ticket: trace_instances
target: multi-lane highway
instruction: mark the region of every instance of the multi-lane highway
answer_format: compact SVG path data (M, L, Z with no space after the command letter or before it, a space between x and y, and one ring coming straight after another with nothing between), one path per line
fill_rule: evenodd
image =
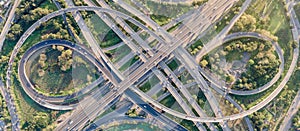
M156 111L148 104L142 100L145 100L160 109L172 115L183 119L192 120L200 130L205 130L199 121L208 123L213 122L221 122L221 127L225 130L229 130L226 121L244 117L262 108L278 95L290 77L295 67L299 53L299 48L294 49L293 58L290 68L277 88L264 100L248 110L245 111L239 108L240 113L227 116L223 116L218 104L207 83L198 71L199 67L193 59L183 48L191 42L207 29L211 24L216 22L233 4L234 0L221 1L215 0L210 0L195 13L191 13L192 18L183 20L181 25L170 34L145 15L121 0L113 0L119 5L129 12L136 15L148 25L150 29L136 20L120 12L109 9L105 2L101 0L96 1L104 8L96 7L91 7L91 2L89 7L73 7L72 1L66 0L70 8L60 10L52 13L40 19L29 28L20 39L14 49L9 61L9 67L7 73L7 87L11 87L9 79L11 74L12 64L19 49L28 36L42 23L56 16L69 12L73 12L73 15L81 30L84 36L93 50L94 54L88 53L91 59L95 59L97 67L110 82L106 87L112 89L104 93L100 91L95 92L83 99L73 112L71 117L64 121L56 130L70 129L75 130L81 129L89 121L95 118L97 114L116 101L119 96L124 93L127 97L133 101L141 100L137 104L153 116L153 112L148 110ZM128 71L126 76L116 69L116 65L112 64L100 48L92 34L87 27L79 12L85 10L94 11L122 39L124 43L130 47L134 54L139 56L142 62L136 64L139 66L134 66L134 70ZM153 99L142 91L135 87L137 83L151 72L160 78L161 81L166 81L169 77L179 90L176 90L170 83L166 83L169 91L181 105L186 114L174 110L166 107ZM207 99L216 117L208 117L196 103L180 81L179 81L174 73L165 65L164 60L173 55L182 63L200 87ZM218 34L219 38L215 38L205 46L205 50L200 52L200 56L205 54L209 51L223 43L226 35L235 22L247 8L251 0L246 0L239 14L233 18L228 26ZM150 36L159 41L159 45L154 52L145 41L124 22L125 19L145 30ZM134 44L131 39L127 38L110 18L114 19L132 38L138 42L138 45ZM199 117L194 114L182 98L177 91L180 91L195 110L201 116ZM261 92L271 86L279 77L275 77L264 87L255 92ZM164 123L173 123L166 117L157 112L159 117L156 118ZM240 34L240 37L254 37L265 38L258 34L253 34ZM168 76L165 76L159 72L153 72L158 64ZM281 57L282 51L273 44L280 58L283 66L284 61ZM233 103L236 107L241 107L225 93L226 99ZM222 87L216 86L212 86L218 93L223 94ZM294 39L298 39L298 33L297 28L293 31ZM173 122L175 129L180 129L185 130L178 124ZM227 38L238 38L238 34L228 35ZM126 61L122 59L118 66L123 65ZM19 72L24 69L24 65L19 66ZM43 104L43 100L38 98L38 103ZM280 70L278 74L281 74L283 68L280 64ZM148 56L141 52L146 49ZM292 25L297 25L294 19ZM213 126L209 126L210 129L215 130ZM234 94L235 90L231 90L230 93ZM211 8L212 4L218 8ZM22 85L26 88L26 82ZM105 14L112 16L108 18ZM20 78L27 78L22 75ZM195 24L195 20L200 22ZM28 78L23 81L29 81ZM26 61L20 62L24 64ZM86 0L87 4L90 1ZM183 19L188 17L181 17ZM212 44L215 42L219 44ZM249 94L248 91L245 95Z
M192 15L193 17L194 18L207 18L205 22L203 23L199 22L200 24L198 25L208 25L204 23L212 21L212 22L219 18L210 14L210 12L224 12L229 9L228 6L233 5L229 2L231 1L226 1L226 3L219 2L215 1L212 2L208 4L218 3L214 5L216 5L216 9L220 5L219 10L210 9L210 11L209 13L209 8L207 8L207 6L202 7L204 8L200 8L201 10L196 14ZM193 19L193 20L184 21L182 25L180 25L180 27L174 31L175 33L175 37L180 39L181 34L184 34L184 29L188 29L187 31L191 31L189 28L196 30L200 27L196 27L198 26L194 24L194 21L201 21L198 19ZM131 8L130 7L130 6L120 0L116 1L125 9L126 9L133 14L141 14L140 12ZM149 25L152 27L150 28L162 28L155 24L151 24L152 23L155 23L147 17L144 16L139 18L147 23L150 23ZM216 114L220 114L221 113L220 109L218 112L217 110L218 106L216 101L212 102L211 100L213 99L209 99L210 104L213 104L217 106L212 106ZM164 36L169 38L164 38L166 39L171 38L173 37L168 34L165 34ZM209 93L211 97L208 98L213 98L213 97L210 92L204 92L208 97ZM200 29L204 30L209 26L199 26L201 27ZM206 14L201 17L200 17L199 14ZM193 73L195 71L190 70L188 71ZM192 33L198 33L202 31L196 32L196 31ZM194 78L198 78L195 74L194 77ZM204 82L200 83L203 84L207 84ZM202 77L200 74L198 76ZM196 35L194 34L194 36L198 36ZM187 94L186 97L188 97ZM224 128L225 130L227 129L225 128ZM227 7L227 8L223 8L226 7ZM205 15L208 14L207 16ZM177 33L180 32L182 33ZM189 42L184 42L187 43Z

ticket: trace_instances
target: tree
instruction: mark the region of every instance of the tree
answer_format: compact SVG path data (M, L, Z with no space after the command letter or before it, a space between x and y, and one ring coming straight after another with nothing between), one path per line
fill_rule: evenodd
M254 60L251 59L247 62L251 65L254 65L255 64Z
M36 115L35 117L34 115L34 120L37 127L38 128L44 128L48 125L50 120L48 114L42 112L38 112Z
M22 31L22 27L18 24L14 24L11 28L11 32L16 35L19 35Z
M298 45L296 41L293 41L292 44L292 46L294 49L298 47Z
M57 50L62 51L64 50L64 47L62 46L57 46L57 48L56 46Z
M232 75L227 75L226 80L226 82L231 83L235 81L235 77Z
M201 61L200 64L202 67L206 67L208 64L208 63L205 59Z

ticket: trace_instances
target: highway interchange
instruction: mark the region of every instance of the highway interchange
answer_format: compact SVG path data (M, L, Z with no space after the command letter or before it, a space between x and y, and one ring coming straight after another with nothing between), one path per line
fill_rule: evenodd
M9 61L9 67L7 73L7 80L6 85L9 90L10 84L9 78L11 74L12 64L19 49L32 32L42 23L47 21L52 18L63 14L67 12L71 12L93 52L80 45L59 40L44 41L30 48L23 56L19 66L19 77L25 91L31 98L42 106L56 110L69 110L74 109L72 115L58 126L56 130L75 130L82 129L88 121L95 119L100 112L115 101L118 97L124 93L131 101L153 116L157 116L156 119L163 123L169 123L169 129L180 130L186 130L186 129L154 109L151 105L177 117L193 121L199 130L206 130L202 123L206 123L211 130L216 130L210 122L220 122L222 130L230 130L227 124L227 120L233 120L245 117L249 130L253 130L251 124L246 116L262 108L278 95L291 76L296 65L299 53L299 49L295 48L293 52L293 58L288 71L279 85L270 95L261 102L247 110L244 110L226 93L240 95L250 95L259 93L266 90L270 87L278 80L282 73L284 66L284 61L281 50L276 42L272 42L279 57L281 62L278 73L270 82L263 86L254 90L246 91L227 90L217 82L197 64L201 57L227 41L244 37L253 37L269 41L273 40L263 35L251 32L243 32L227 35L229 31L241 15L247 8L252 0L246 0L243 5L240 11L220 33L205 46L205 50L201 51L196 57L196 61L184 48L200 35L214 23L222 17L222 13L227 11L237 1L233 0L222 1L214 0L210 0L196 11L192 12L188 12L192 18L188 17L181 17L175 22L183 22L178 28L170 33L165 30L168 26L161 27L148 17L138 10L133 8L121 0L113 0L123 8L136 15L148 25L151 29L142 24L129 16L109 8L103 0L96 0L101 7L95 7L91 1L85 0L89 7L75 7L71 0L66 0L69 7L52 13L42 18L32 25L21 37L14 49ZM74 105L63 105L62 103L65 98L50 98L36 92L25 73L25 67L26 61L34 52L52 44L66 46L78 52L95 65L102 74L105 81L101 78L97 83L96 81L87 88L91 88L103 82L108 86L103 85L98 91L93 93ZM116 67L107 57L102 49L98 46L97 42L88 28L79 12L84 10L93 11L122 39L122 41L133 51L134 55L138 55L141 61L137 64L136 68L126 75L122 74ZM209 117L205 113L192 97L183 84L166 64L166 59L176 58L183 64L185 69L189 72L206 97L216 117ZM164 85L180 105L186 114L174 110L163 105L140 90L136 86L137 83L149 75L150 72L156 75L161 81L165 81ZM224 116L219 106L221 106L210 89L213 89L223 96L241 111L237 114ZM131 28L124 20L128 20L141 28L151 35L149 39L155 39L159 42L154 51L148 44L147 40L140 38L137 32L134 32ZM293 33L295 41L299 44L299 34L300 26L292 10L291 22L294 28ZM116 23L122 26L123 28L139 45L134 44L116 25ZM187 104L188 102L201 117L196 116ZM188 100L186 103L183 99L177 92L181 92ZM216 5L217 10L210 8L210 5ZM102 87L111 90L103 93ZM212 84L210 88L204 77ZM160 68L166 73L166 76L162 74ZM173 87L170 82L173 82L177 88ZM143 50L147 50L147 54L143 54ZM200 21L196 25L193 21ZM104 95L99 98L98 93ZM115 19L115 24L110 18ZM106 14L112 16L107 18ZM89 91L84 91L84 94Z

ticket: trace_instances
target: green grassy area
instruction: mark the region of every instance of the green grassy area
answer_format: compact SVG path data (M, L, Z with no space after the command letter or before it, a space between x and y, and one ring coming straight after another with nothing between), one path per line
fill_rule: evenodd
M176 101L175 98L171 95L168 96L161 101L159 102L169 108L173 107L172 106L172 104L173 106Z
M113 63L117 62L123 58L125 56L131 52L131 50L128 46L124 44L123 46L122 44L122 46L112 50L110 50L104 53L106 53L106 54L110 59Z
M138 88L144 92L146 92L150 90L151 88L152 87L159 83L161 81L154 75L149 78L148 79L143 85Z
M202 39L197 40L195 43L192 44L187 48L189 53L192 55L195 55L198 51L202 49L203 45Z
M112 31L101 18L97 15L93 13L90 17L85 19L85 21L90 30L95 38L99 44L101 48L103 48L107 47L112 46L122 41L121 40L116 34L115 34L113 30Z
M194 123L194 122L187 120L182 120L180 123L180 125L184 126L187 130L192 131L198 131L198 129Z
M155 101L156 100L167 91L163 89L161 89L157 92L159 93L153 94L151 95L151 99L152 97Z
M153 125L151 125L147 123L141 122L136 122L138 123L128 124L130 123L126 124L117 124L114 126L106 128L103 130L109 131L124 130L136 130L151 131L163 131L163 130Z
M1 51L1 55L5 55L9 54L15 45L17 41L16 40L14 41L6 39L4 42L2 49L4 50ZM42 8L48 9L50 10L51 9L55 11L56 9L57 11L57 9L54 4L53 4L51 0L46 0L42 2L35 6L40 6ZM32 25L34 21L30 22L30 24L24 22L24 20L22 21L23 20L19 20L14 24L20 24L23 30L24 31ZM42 30L40 28L36 30L40 30L41 32L34 34L31 35L35 35L35 37L30 38L32 39L40 39L41 34ZM27 41L31 41L32 40L28 40L29 38L27 40Z
M211 112L211 107L206 103L208 102L207 99L204 94L198 86L191 86L193 87L189 87L187 88L190 94L192 95L193 99L195 99L199 105L203 110L207 112Z
M292 125L290 129L288 130L292 131L296 130L300 130L300 111L298 108L298 110L293 117L292 121Z
M178 64L176 60L174 59L169 63L166 65L173 71L177 68L178 68L179 65Z
M137 61L140 59L138 58L140 57L136 56L134 57L129 60L123 65L118 69L122 72L123 72L127 69Z
M187 72L189 71L185 71L181 74L180 75L178 78L182 83L184 85L193 81L194 81L193 77Z
M38 7L43 8L54 10L57 10L57 8L54 3L50 0L47 0L43 1L43 3Z
M280 123L283 118L284 114L287 110L295 96L299 86L300 71L298 68L292 75L290 79L284 88L276 98L271 101L265 108L263 108L257 112L259 115L259 118L254 118L252 114L250 118L253 117L254 120L252 121L257 121L261 119L264 120L265 118L265 122L271 122L271 123L267 125L262 123L255 125L257 129L258 128L263 128L274 129L278 129ZM276 88L277 88L280 82L282 81L283 77L281 77L275 84L266 91L263 92L255 95L247 96L242 96L232 95L233 98L239 103L247 109L248 109L260 102L268 96L269 96L272 91ZM265 110L268 110L266 111L276 115L273 115L271 121L269 121L264 117L266 113ZM285 75L288 69L286 67L282 76L286 76ZM299 63L298 66L299 68Z
M32 63L31 63L29 76L35 87L40 92L47 95L64 95L71 94L79 90L84 87L89 83L95 80L99 74L92 72L96 72L94 66L89 62L85 59L84 59L79 56L73 56L77 58L73 60L73 66L69 69L65 71L61 70L61 66L59 65L58 58L61 54L61 52L57 50L53 50L52 48L47 48L46 51L47 60L45 61L46 67L46 69L42 68L45 72L43 76L40 76L38 71L36 71L40 69L40 66L38 62L39 61L39 57L34 58ZM91 80L87 80L87 76L89 76Z
M229 60L227 61L232 62L234 60L241 60L242 58L242 54L239 52L235 50L231 52L226 55L226 60Z

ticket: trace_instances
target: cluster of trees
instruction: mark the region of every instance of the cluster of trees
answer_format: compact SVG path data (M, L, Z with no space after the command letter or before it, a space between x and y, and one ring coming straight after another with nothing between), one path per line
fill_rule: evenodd
M46 15L52 12L53 12L53 10L46 8L44 8L38 7L45 1L41 0L32 0L28 1L22 1L20 5L16 10L15 23L14 22L7 36L8 39L14 41L19 38L19 36L23 33L24 29L28 28L33 22Z
M188 52L189 51L191 55L196 55L198 51L199 52L202 48L202 46L200 45L196 46L198 47L192 48L188 48Z
M239 79L237 79L235 85L232 87L236 89L249 90L253 89L256 87L261 86L269 81L277 73L280 62L276 55L273 47L271 43L251 38L246 38L248 39L243 39L232 41L224 46L223 49L218 51L212 55L203 57L205 58L199 62L200 66L211 69L211 71L225 79L227 83L231 83L235 81L235 77L225 72L222 66L224 66L220 61L225 58L230 62L232 58L237 60L242 58L235 58L233 57L241 56L245 52L249 53L251 56L248 62L247 67L248 71L243 73ZM231 56L233 52L235 56Z
M21 16L22 20L25 20L27 22L35 21L41 18L41 17L46 15L54 11L52 10L50 10L46 8L45 8L38 7L34 9L29 11L29 13Z
M51 64L54 65L59 65L59 66L62 71L66 71L70 69L73 62L72 55L73 51L69 49L65 50L65 47L61 46L54 46L56 45L52 46L52 49L60 51L61 53L62 54L57 57L58 61L57 64ZM44 76L46 70L48 69L49 65L49 64L47 60L47 55L45 53L41 53L39 57L38 64L38 75L40 76Z
M47 58L46 54L42 53L43 54L40 54L38 62L39 66L38 71L38 75L41 76L39 77L44 76L45 72L45 68L46 70L47 68L45 61L47 60Z
M201 67L210 69L210 71L215 73L217 75L223 78L226 78L227 77L226 72L224 72L223 68L223 64L221 64L221 59L222 59L226 58L224 57L229 53L223 50L220 50L215 52L213 53L215 54L209 55L204 56L204 57L200 62L199 64Z
M64 71L66 71L70 69L72 65L73 61L72 56L73 51L70 49L65 50L65 47L61 46L56 46L56 49L54 45L53 48L58 50L59 51L61 52L61 55L58 56L58 65L59 65L61 70Z
M275 41L276 41L279 39L275 36L273 35L268 31L264 29L267 29L269 25L270 19L269 17L265 17L261 18L258 20L252 15L246 13L245 12L235 24L231 31L234 32L258 32L273 39Z
M22 32L23 30L21 26L22 25L16 24L14 24L10 29L9 33L7 34L6 38L10 40L16 40Z
M249 90L259 87L271 80L275 75L277 73L280 62L276 55L273 53L275 53L271 43L270 42L258 41L254 41L250 39L243 42L239 42L233 43L224 48L226 49L225 50L229 52L233 51L246 52L253 54L251 58L248 62L247 67L248 68L247 72L242 73L241 78L237 80L236 84L235 84L234 88L238 89ZM247 42L246 44L241 44L244 43Z
M297 111L297 112L294 117L292 121L293 125L293 128L295 128L295 130L300 130L300 111Z
M62 22L57 19L52 19L46 23L42 24L47 28L47 30L43 30L42 33L41 38L42 40L51 39L63 39L70 40L72 39L67 30L65 27L65 26ZM75 30L71 30L74 31L75 33ZM71 27L70 29L72 29Z
M260 111L252 113L254 114L249 115L250 120L251 119L255 126L255 128L261 131L267 129L269 129L270 125L275 122L273 121L272 117L272 114L270 112L269 113L267 109L263 109Z
M39 7L38 5L42 5L41 4L46 1L38 0L33 0L29 1L26 1L22 2L20 7L16 11L16 19L11 28L11 29L7 35L8 40L14 41L18 39L23 32L24 31L33 23L44 16L52 12L53 12L53 10L46 7L46 8ZM43 30L40 37L42 40L51 39L63 39L72 40L72 39L67 30L66 23L63 23L63 20L59 18L55 18L48 21L49 22L42 23L42 26L39 28L47 28L47 30ZM70 20L70 14L68 14L67 21L69 25L69 27L73 33L78 33L78 30L76 29L74 24L69 24L74 22ZM60 0L59 1L59 3L61 3L63 7L66 6L64 1ZM83 14L88 14L85 12L83 12Z
M16 10L15 18L11 28L7 36L7 41L5 41L5 47L7 47L5 53L1 51L2 55L0 61L1 68L2 72L7 68L7 63L9 58L10 52L15 43L26 29L32 25L35 21L49 13L55 10L55 6L50 4L53 1L49 0L27 0L25 1L21 1L20 6ZM33 103L29 104L31 100L24 102L19 99L15 99L19 101L17 105L17 109L19 116L20 114L22 130L41 130L46 127L58 117L56 116L51 116L50 113L57 111L43 111L43 109L39 110L37 106L34 105L34 108L31 108L32 104ZM51 38L43 35L51 33L57 36L50 36L53 38L65 38L69 37L64 28L62 20L55 20L53 21L51 20L46 23L44 23L36 30L39 31L38 35L34 39L42 40L43 39L47 39ZM12 88L15 90L12 93L13 97L22 98L22 94L20 94L19 89L22 89L20 83L13 81ZM45 54L41 54L39 59L39 63L40 69L45 69L49 66L46 62L50 57ZM2 108L0 107L0 115L4 117L0 118L5 121L7 125L9 123L9 118L2 114L1 113L7 114L6 111L6 107L2 105ZM17 63L15 62L13 65L13 78L15 78L11 80L17 80ZM35 43L36 41L32 40L35 42L30 42L21 47L20 52L24 52L30 45ZM21 53L16 58L16 62L19 61ZM62 19L59 17L55 18L56 19ZM0 76L4 78L3 74ZM57 34L58 31L61 34ZM35 113L32 115L33 111ZM17 92L16 94L13 93ZM26 105L26 107L23 106Z
M73 1L76 6L87 6L87 4L82 0L73 0Z
M257 22L256 23L256 18L251 15L244 13L246 14L243 14L240 18L235 24L235 25L232 30L235 32L244 31L254 31L256 30L256 26Z
M40 130L47 127L50 123L50 117L47 113L41 112L37 112L33 115L35 116L31 116L34 117L28 121L25 121L27 122L23 125L27 125L22 129L27 130Z

